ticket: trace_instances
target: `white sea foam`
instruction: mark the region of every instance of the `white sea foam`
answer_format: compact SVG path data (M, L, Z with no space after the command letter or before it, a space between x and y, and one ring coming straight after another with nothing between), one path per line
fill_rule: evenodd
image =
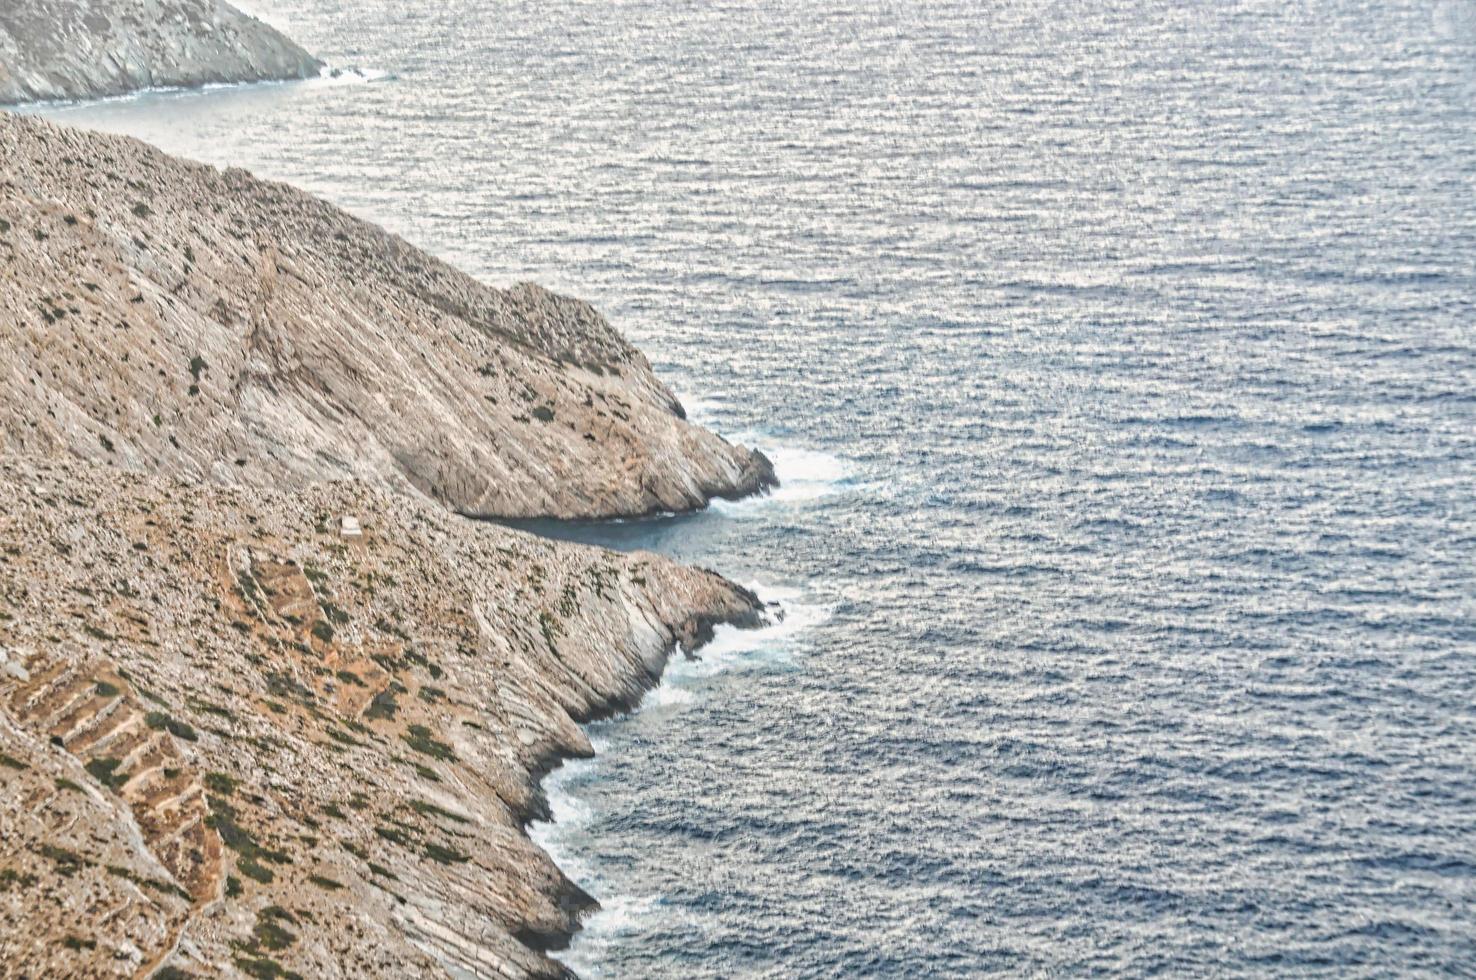
M711 506L721 513L736 514L774 504L804 502L827 496L849 485L854 477L852 466L836 455L815 449L778 442L770 435L756 430L734 434L731 441L760 449L773 461L781 485L771 494L735 502L715 500ZM689 419L695 424L718 431L723 430L728 403L723 399L711 397L681 397Z
M544 778L542 785L551 810L551 821L532 823L528 829L529 837L547 853L570 879L585 885L592 871L581 858L580 842L595 815L592 807L579 791L579 787L597 777L598 757L592 759L570 760Z
M718 428L717 423L728 404L726 400L711 396L688 396L677 393L677 397L686 412L688 420L697 425L712 428Z
M293 86L312 87L330 87L365 84L393 80L398 76L382 70L355 66L343 68L328 66L316 77L305 79L264 80L252 82L214 82L196 86L153 86L114 95L91 99L45 101L17 107L19 112L33 114L61 114L73 111L87 111L110 105L147 105L165 100L187 101L234 93L248 95L257 91Z
M367 84L395 79L392 74L383 70L353 66L342 68L329 66L318 76L302 83L309 86L334 86Z
M683 708L701 700L701 688L717 675L733 671L764 670L786 667L794 662L803 635L827 619L831 611L829 606L806 600L803 590L750 583L749 587L770 604L771 623L758 629L742 629L729 625L718 626L711 641L703 646L696 657L690 657L680 650L669 661L660 683L645 696L636 711L642 713Z
M836 492L852 479L851 468L839 457L822 451L781 445L769 453L781 483L771 496L776 501L799 501L817 499Z
M801 446L786 445L768 446L763 436L749 438L737 437L734 441L762 448L773 464L781 485L768 494L735 501L714 500L711 506L716 512L735 517L746 517L776 506L792 506L818 500L854 486L854 473L851 464L834 454Z
M706 678L736 667L792 660L797 647L797 640L805 633L828 618L832 609L828 606L807 600L806 594L800 589L750 583L748 587L770 605L771 623L759 629L742 629L729 625L718 626L711 641L701 649L696 660L681 656L674 659L663 679L663 686L696 678Z
M577 934L568 950L558 956L562 962L583 977L603 977L606 973L599 964L607 958L607 950L616 945L626 937L642 930L649 921L663 913L661 899L653 897L617 896L603 900L599 911L584 921L582 930Z
M583 976L602 976L600 965L608 949L639 930L653 917L664 913L660 896L607 895L591 852L589 829L598 814L582 790L600 777L600 757L609 749L610 735L592 735L595 758L569 761L546 777L543 784L553 820L531 824L529 835L573 881L598 898L602 907L587 918L569 948L558 958ZM659 685L646 695L637 711L643 714L683 708L701 700L702 689L714 676L734 670L773 669L792 663L802 646L803 636L830 616L832 607L813 601L802 589L749 583L749 587L771 605L771 623L759 629L743 630L727 625L718 627L711 642L693 659L679 651L670 661ZM617 718L600 726L606 732L623 722Z

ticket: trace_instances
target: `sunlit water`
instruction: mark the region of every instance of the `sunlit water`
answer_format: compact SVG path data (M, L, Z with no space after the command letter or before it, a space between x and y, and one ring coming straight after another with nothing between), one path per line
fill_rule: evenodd
M279 0L264 11L337 65L359 65L379 78L136 99L54 113L310 187L497 284L530 278L599 303L709 424L773 450L787 486L777 498L719 507L699 517L568 531L621 546L655 546L754 583L789 610L784 623L757 635L725 634L700 663L682 663L636 715L593 728L602 755L551 777L560 822L536 832L606 908L565 955L587 975L640 978L1292 973L1336 976L1476 973L1476 326L1476 8L1459 2L939 2Z

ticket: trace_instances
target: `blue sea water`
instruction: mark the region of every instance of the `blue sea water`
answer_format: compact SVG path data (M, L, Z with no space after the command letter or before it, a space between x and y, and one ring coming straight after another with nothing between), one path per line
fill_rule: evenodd
M758 634L723 633L700 661L680 663L634 715L592 727L600 755L550 777L558 821L534 832L605 906L563 957L588 977L958 977L988 975L1476 976L1476 4L1463 0L989 2L985 0L545 0L271 0L254 6L336 64L370 68L377 78L150 97L50 112L66 122L135 133L175 151L303 184L497 284L529 278L594 301L646 352L700 420L772 452L786 485L777 495L676 519L552 530L621 547L652 547L720 569L784 604L785 621Z

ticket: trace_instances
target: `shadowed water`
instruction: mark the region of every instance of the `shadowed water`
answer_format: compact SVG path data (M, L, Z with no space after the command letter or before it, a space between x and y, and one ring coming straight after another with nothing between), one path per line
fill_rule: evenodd
M179 152L304 184L497 284L528 278L593 300L648 353L700 419L775 452L782 494L671 520L558 530L621 547L654 547L722 570L784 601L785 623L753 636L725 634L701 662L682 663L636 715L593 727L602 755L550 777L560 822L536 833L606 906L566 956L589 976L646 978L1168 974L1472 975L1476 966L1476 120L1476 11L1469 2L803 2L303 0L258 6L329 60L385 74L373 84L314 83L140 99L55 112L68 122L133 132Z

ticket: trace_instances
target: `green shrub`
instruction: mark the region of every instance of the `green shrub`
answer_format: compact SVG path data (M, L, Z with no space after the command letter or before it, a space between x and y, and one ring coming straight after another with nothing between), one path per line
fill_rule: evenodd
M422 725L412 725L407 733L402 735L403 740L414 750L435 758L448 761L453 761L457 758L451 746L434 738L430 729Z
M274 878L273 872L252 858L242 857L237 860L237 868L243 875L263 884L270 884Z
M75 852L51 844L42 844L36 849L39 855L52 861L56 866L57 872L64 877L70 877L88 863Z
M469 819L458 814L446 810L434 804L421 800L412 800L409 805L414 811L423 816L433 816L448 819L454 822L464 824L470 823Z
M423 852L425 856L442 864L464 863L469 860L468 855L436 843L427 843L424 847Z
M372 720L391 720L395 717L398 707L394 694L391 690L387 689L375 695L365 713L365 718Z
M292 945L296 940L296 935L280 924L281 920L294 921L291 915L277 906L271 906L258 913L257 922L253 930L253 937L257 945L268 950L279 951Z
M223 796L229 796L233 794L238 786L238 782L228 775L220 772L210 772L204 778L205 786L214 793Z
M85 766L86 771L106 787L115 791L119 789L126 782L126 778L116 772L121 765L123 760L113 757L100 757L88 761Z
M192 726L173 718L164 712L154 711L146 714L145 721L150 729L167 731L174 736L190 742L197 741L198 737Z
M196 975L176 967L172 966L163 966L152 974L153 980L195 980Z
M408 847L413 843L410 837L403 831L393 827L380 826L375 828L377 834L381 837L393 843L404 847Z

